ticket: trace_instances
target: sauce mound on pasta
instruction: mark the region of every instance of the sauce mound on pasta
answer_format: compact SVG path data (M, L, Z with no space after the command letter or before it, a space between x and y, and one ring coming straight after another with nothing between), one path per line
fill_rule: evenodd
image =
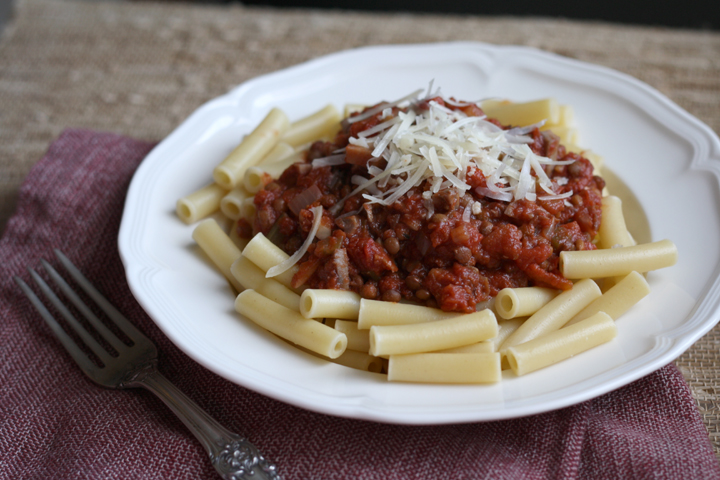
M573 286L558 270L560 251L593 249L601 218L601 194L604 183L584 156L566 151L556 135L539 129L540 125L506 126L485 117L479 105L439 97L410 101L409 105L382 103L346 118L334 140L314 142L305 153L304 162L296 163L257 193L254 200L257 212L253 225L241 219L238 226L240 235L248 238L260 231L290 255L303 245L314 222L313 207L323 206L318 234L299 261L292 285L355 291L365 298L396 302L404 299L449 311L470 312L505 287L543 286L566 290Z

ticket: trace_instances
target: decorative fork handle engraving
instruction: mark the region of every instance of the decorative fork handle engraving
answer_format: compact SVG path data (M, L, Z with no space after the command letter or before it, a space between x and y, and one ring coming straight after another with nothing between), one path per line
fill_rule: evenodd
M270 464L253 444L243 437L229 431L223 427L155 369L153 364L146 364L130 378L125 386L142 386L155 394L175 413L202 444L209 456L214 467L223 479L230 480L280 480L274 465Z
M236 440L226 444L215 445L219 451L215 456L211 455L211 462L222 478L235 480L258 479L266 479L281 480L275 471L275 467L267 462L255 446L242 437L236 435Z

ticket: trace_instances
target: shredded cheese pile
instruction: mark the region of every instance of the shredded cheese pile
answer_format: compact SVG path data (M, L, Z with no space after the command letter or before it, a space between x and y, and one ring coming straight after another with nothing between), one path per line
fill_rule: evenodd
M349 121L358 121L382 111L382 122L350 139L351 144L372 149L372 156L386 160L386 168L368 167L369 178L356 176L351 180L358 186L348 197L362 192L367 202L384 205L391 205L414 187L428 180L432 188L424 194L432 194L447 188L455 188L461 196L472 187L465 182L467 173L479 168L487 179L487 188L479 189L478 193L497 200L508 201L524 199L532 201L539 199L562 199L572 196L572 191L556 195L553 183L545 173L543 165L566 165L573 161L558 161L534 154L528 144L532 140L526 135L541 124L503 130L483 117L468 116L461 111L452 110L434 101L428 102L428 110L416 108L418 101L417 92L396 102L382 105L358 117L351 117ZM393 117L392 106L402 106L405 102L411 107ZM455 101L447 100L449 104L458 105Z

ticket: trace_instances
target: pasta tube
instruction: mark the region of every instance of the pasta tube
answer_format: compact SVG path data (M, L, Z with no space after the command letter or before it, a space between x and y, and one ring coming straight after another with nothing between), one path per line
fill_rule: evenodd
M470 384L495 383L501 379L500 358L499 353L422 353L418 354L398 355L390 355L388 367L388 381L394 381L455 384Z
M268 165L276 163L285 159L289 157L295 153L295 149L290 145L286 142L280 141L273 148L266 156L261 159L258 165Z
M499 323L499 328L497 336L489 340L493 346L493 351L500 352L500 348L504 341L514 332L518 329L527 318L528 317L519 317L513 319L507 320ZM508 363L506 357L501 355L501 369L504 370L511 369Z
M486 309L482 311L450 318L422 323L399 325L376 326L370 327L370 354L374 356L403 354L428 352L467 345L489 339L497 335L498 327L495 316L492 311Z
M370 349L369 330L359 330L357 327L357 322L337 319L334 323L334 328L347 336L348 340L348 349L367 353Z
M259 284L255 290L266 297L284 306L295 311L299 311L300 299L299 295L278 282L267 278Z
M302 161L302 154L295 154L271 163L261 163L260 165L249 167L245 172L243 180L243 184L246 190L251 193L256 193L260 190L273 179L278 179L286 169L295 163Z
M220 201L220 209L224 215L233 220L239 220L242 216L242 206L244 201L250 197L250 193L241 186L238 186L226 193Z
M359 314L361 298L358 294L350 291L323 289L305 289L301 295L300 312L305 318L319 318L332 317L338 319L357 320Z
M601 291L595 282L589 279L585 279L575 283L572 289L561 293L525 321L503 343L499 349L501 353L511 347L528 341L559 329L564 325L574 316L592 301L601 296Z
M462 315L458 313L445 312L441 310L417 305L386 302L385 301L362 299L360 302L360 308L358 318L358 329L368 329L376 325L401 325L427 322L442 319L452 318Z
M551 124L558 124L560 121L560 109L558 104L555 99L543 99L539 100L521 103L509 103L494 101L486 101L482 103L482 108L484 112L488 117L495 118L504 125L521 126L531 125L545 120Z
M256 207L254 203L254 197L249 197L244 199L240 205L240 217L245 219L251 223L254 221L256 214Z
M194 223L218 210L222 198L226 195L227 191L216 183L212 183L178 200L176 204L176 213L181 220L188 224Z
M292 344L295 348L315 357L340 365L350 368L373 373L382 373L387 361L381 358L371 356L366 353L347 349L338 357L333 359L316 353L316 352L309 350L296 344Z
M559 122L557 125L568 127L572 127L575 126L575 117L574 108L570 105L559 105Z
M254 289L265 280L265 272L256 265L245 256L243 254L231 264L231 273L246 289Z
M677 262L677 248L671 240L663 240L655 242L624 247L606 249L579 251L561 251L559 265L561 273L567 278L571 279L586 278L599 278L626 275L633 271L645 272L671 266Z
M650 288L645 278L637 272L631 272L601 296L592 302L568 322L564 328L587 318L601 311L605 313L615 320L650 293Z
M237 186L242 179L245 171L248 167L258 164L273 148L278 142L281 135L288 129L289 123L287 116L279 109L273 108L264 119L213 171L213 178L217 184L228 190Z
M484 341L468 345L446 349L436 351L431 353L495 353L493 339L489 339Z
M285 261L289 256L281 249L275 245L260 232L252 238L243 251L243 255L249 259L262 270L266 272L271 268ZM293 275L297 272L298 268L296 265L273 278L287 287L292 288L291 284Z
M521 317L499 322L498 327L498 335L495 337L489 340L493 345L493 351L498 352L503 342L515 331L519 328L526 319L525 317Z
M622 202L620 198L610 195L603 197L601 206L602 210L602 220L598 233L598 247L603 249L632 246L637 244L627 228L622 209ZM618 277L606 277L603 282L603 289L606 290L624 277L620 276Z
M501 290L496 296L494 307L498 315L504 319L509 319L517 317L528 316L534 313L558 295L559 291L554 289L538 287L525 287L523 288L506 288Z
M245 289L252 289L272 300L286 307L295 311L299 311L300 303L300 295L299 295L273 279L266 278L264 272L246 257L241 255L231 266L231 273Z
M505 354L510 366L516 375L522 375L556 363L565 359L611 340L617 335L617 328L612 318L603 312L599 312L593 316L573 325L561 329L530 341L509 348Z
M206 219L198 224L193 231L192 237L195 241L222 273L231 283L237 291L242 291L243 287L232 274L230 270L233 262L241 256L241 251L224 231L220 227L214 219Z
M332 360L333 362L347 367L374 373L381 373L383 364L383 359L375 357L363 352L347 349L342 355Z
M558 105L558 119L557 123L545 122L545 124L539 128L542 130L549 130L559 137L560 137L560 142L564 145L567 143L577 143L577 131L575 128L575 113L571 105Z
M327 134L336 132L340 127L340 113L334 105L330 104L311 115L292 123L282 137L282 141L296 147L315 140Z
M602 249L607 249L620 246L625 247L635 245L636 243L627 229L622 209L622 203L621 199L615 196L608 196L602 198L602 221L599 228L599 238L598 247Z
M252 290L246 290L236 297L235 306L236 311L260 326L280 337L317 353L333 359L337 358L345 352L347 345L347 337L342 333L317 321L304 318L297 312L289 309L275 302Z

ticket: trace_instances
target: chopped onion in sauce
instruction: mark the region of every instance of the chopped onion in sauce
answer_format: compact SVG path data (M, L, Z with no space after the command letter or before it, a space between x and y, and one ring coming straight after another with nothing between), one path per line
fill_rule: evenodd
M341 165L345 163L345 153L340 153L325 157L317 158L312 161L313 168L328 166L332 166Z
M289 202L288 207L295 215L299 215L300 211L313 203L318 200L322 197L322 193L316 185L312 185L311 187L304 191L299 194L295 197Z

